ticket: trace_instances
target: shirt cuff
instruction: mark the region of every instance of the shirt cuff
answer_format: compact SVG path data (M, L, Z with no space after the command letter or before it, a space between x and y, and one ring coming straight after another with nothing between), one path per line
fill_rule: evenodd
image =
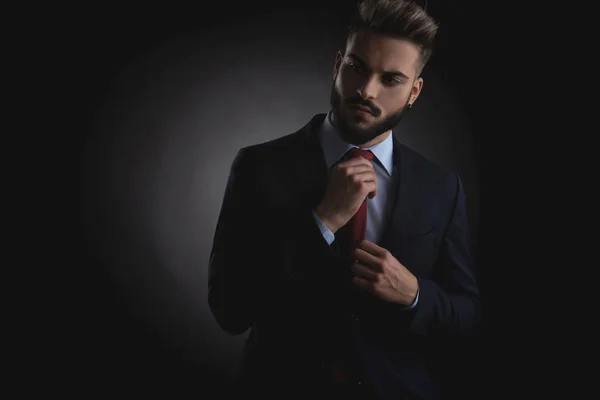
M419 295L420 289L418 289L416 297L414 301L411 305L404 308L405 309L411 309L415 308L417 304L419 299Z
M331 232L318 216L314 210L313 212L313 216L324 238L328 244L329 246L334 241L335 237L333 232Z

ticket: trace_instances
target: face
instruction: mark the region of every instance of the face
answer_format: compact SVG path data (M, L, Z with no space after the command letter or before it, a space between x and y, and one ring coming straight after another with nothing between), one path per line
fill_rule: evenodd
M333 112L333 120L344 140L355 145L374 144L380 136L384 136L387 132L398 124L409 104L413 104L422 89L423 79L418 77L420 54L418 46L406 40L398 39L367 32L358 32L348 40L344 56L338 52L334 70L334 82L332 88L330 101Z

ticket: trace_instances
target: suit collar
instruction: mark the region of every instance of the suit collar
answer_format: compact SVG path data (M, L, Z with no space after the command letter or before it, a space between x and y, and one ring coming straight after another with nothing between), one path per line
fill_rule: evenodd
M325 157L319 139L319 132L327 114L322 113L314 115L308 123L297 132L299 143L296 143L299 157L295 162L290 162L293 168L291 174L291 179L295 186L301 189L308 197L309 206L315 208L321 200L326 190L328 175L328 168L326 164ZM292 160L286 160L287 163Z

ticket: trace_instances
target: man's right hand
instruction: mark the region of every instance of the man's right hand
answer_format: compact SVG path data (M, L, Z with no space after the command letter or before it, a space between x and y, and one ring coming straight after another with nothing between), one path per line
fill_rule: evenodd
M377 184L375 172L372 163L368 160L362 157L356 157L340 163L333 167L325 195L315 211L316 213L330 231L334 233L348 222L355 214L366 197L373 198L377 192Z

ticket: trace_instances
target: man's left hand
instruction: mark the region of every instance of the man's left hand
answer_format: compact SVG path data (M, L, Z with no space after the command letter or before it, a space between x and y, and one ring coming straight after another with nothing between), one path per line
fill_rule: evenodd
M418 279L405 267L387 250L369 241L364 240L355 251L355 256L357 260L351 267L354 274L353 279L354 284L381 299L385 301L408 306L414 303L418 290Z

